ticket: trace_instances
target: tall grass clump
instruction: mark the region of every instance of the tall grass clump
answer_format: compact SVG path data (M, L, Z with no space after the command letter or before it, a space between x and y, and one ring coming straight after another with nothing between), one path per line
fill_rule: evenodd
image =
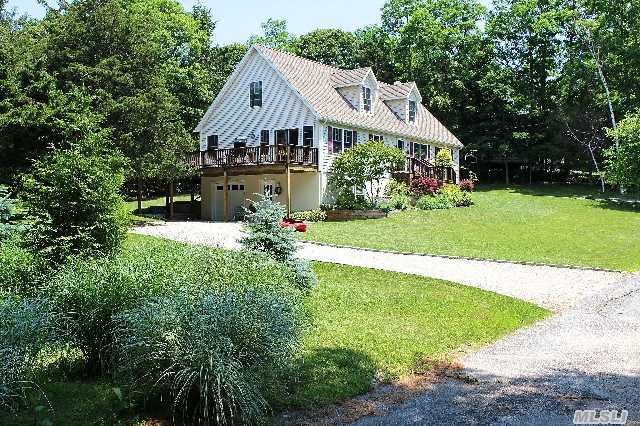
M20 400L24 399L26 390L37 387L33 380L32 368L36 361L40 351L60 340L64 334L60 331L60 318L54 311L47 301L38 299L22 300L16 296L0 298L0 409L14 409Z
M268 396L284 379L300 340L301 318L298 306L282 294L261 290L250 289L242 291L227 291L207 293L195 296L185 295L151 300L115 316L115 345L118 349L119 375L131 388L146 392L151 389L173 400L174 413L179 412L200 424L257 424L268 412Z
M22 246L21 242L17 234L0 242L0 295L5 294L12 294L33 295L42 283L48 272L47 266L37 255Z

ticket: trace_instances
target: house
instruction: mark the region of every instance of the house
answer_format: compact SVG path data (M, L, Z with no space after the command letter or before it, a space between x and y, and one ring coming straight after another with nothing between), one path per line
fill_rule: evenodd
M191 160L201 168L202 218L213 220L232 220L238 209L257 193L263 193L287 205L289 212L314 209L333 197L327 184L333 158L359 143L374 140L402 149L407 155L407 168L398 172L398 176L410 177L440 173L446 180L457 181L461 142L423 106L421 96L415 83L400 83L388 84L377 80L371 68L347 70L332 67L259 45L250 48L204 115L195 130L199 133L200 151ZM455 165L447 170L436 170L431 163L439 149L450 149Z

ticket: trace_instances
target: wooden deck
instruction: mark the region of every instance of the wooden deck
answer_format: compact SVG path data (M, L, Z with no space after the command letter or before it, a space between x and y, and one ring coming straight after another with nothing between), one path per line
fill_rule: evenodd
M276 170L283 170L284 166L295 168L317 170L318 166L318 149L312 147L287 145L265 145L265 146L207 150L191 154L187 161L191 164L203 170L210 169L244 170L249 172L257 167L266 170L272 168Z

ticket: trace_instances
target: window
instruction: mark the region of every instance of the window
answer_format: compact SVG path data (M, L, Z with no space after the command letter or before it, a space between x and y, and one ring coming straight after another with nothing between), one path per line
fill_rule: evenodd
M409 103L409 122L415 122L416 116L416 108L417 106L415 101L410 100Z
M287 134L286 130L276 130L275 132L275 136L276 144L279 145L286 145L287 143Z
M207 150L213 150L218 148L218 135L208 135L207 138Z
M308 147L313 146L314 128L313 126L304 126L303 129L303 146L307 146Z
M246 146L246 141L235 141L233 145L234 148L245 148Z
M275 195L274 184L270 182L265 182L263 186L263 195L268 198L273 200Z
M383 135L371 134L370 132L369 136L369 140L372 141L378 142L382 142L384 141L384 137Z
M415 157L423 160L427 160L431 158L430 145L422 144L418 143L414 143L414 155Z
M353 132L345 129L344 134L344 138L343 149L345 150L350 149L353 145Z
M338 153L342 152L343 130L344 129L337 128L333 128L333 153Z
M270 137L269 130L263 130L261 131L260 140L260 145L269 145L270 141L269 142Z
M405 141L403 140L398 140L397 143L397 148L403 151L404 153L405 149Z
M371 89L367 87L363 87L362 89L363 101L364 111L369 112L371 111L371 101L372 103L371 96Z
M299 129L295 128L296 129L288 129L287 132L287 140L289 145L298 145L299 139Z
M254 82L250 83L250 105L252 108L256 106L261 107L262 105L262 81L257 81L259 82Z

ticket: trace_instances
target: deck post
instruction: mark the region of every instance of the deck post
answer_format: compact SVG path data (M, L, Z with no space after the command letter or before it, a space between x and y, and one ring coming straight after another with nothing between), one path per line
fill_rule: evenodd
M287 180L287 217L288 219L291 215L291 174L289 165L288 164L286 168Z
M223 218L225 222L230 220L229 219L229 215L228 213L229 207L228 178L228 173L226 168L225 167L224 174L224 207Z

